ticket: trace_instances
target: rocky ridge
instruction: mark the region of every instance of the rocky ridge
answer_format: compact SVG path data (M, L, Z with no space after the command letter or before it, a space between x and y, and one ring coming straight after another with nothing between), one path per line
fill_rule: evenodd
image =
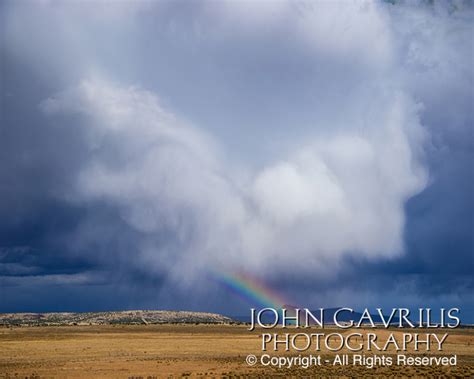
M223 315L214 313L183 311L167 311L145 310L131 310L129 311L93 312L74 313L66 312L42 313L6 313L0 314L0 326L27 326L68 325L90 325L137 324L155 324L188 323L225 324L235 321Z

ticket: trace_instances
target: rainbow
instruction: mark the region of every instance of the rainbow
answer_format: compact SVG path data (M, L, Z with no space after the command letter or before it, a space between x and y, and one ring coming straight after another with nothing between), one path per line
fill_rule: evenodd
M223 272L215 272L211 274L212 278L230 292L235 294L242 298L251 304L263 308L269 308L280 309L283 305L288 304L280 295L267 287L256 279L241 273L235 274L231 274Z

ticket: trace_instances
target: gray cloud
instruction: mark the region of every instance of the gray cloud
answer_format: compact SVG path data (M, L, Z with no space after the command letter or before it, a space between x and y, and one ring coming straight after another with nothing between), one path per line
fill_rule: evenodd
M40 239L4 240L9 250L25 245L57 252L59 262L78 266L77 274L83 281L99 272L111 283L143 280L174 287L177 283L210 289L202 277L208 270L244 270L272 281L289 270L303 277L315 275L330 282L345 276L346 265L360 259L364 267L351 263L352 269L370 272L381 261L397 262L428 256L413 246L420 220L432 231L431 224L443 230L445 224L414 213L406 212L409 199L435 193L429 207L439 201L450 202L444 189L460 178L452 163L461 149L467 153L458 163L465 166L473 153L468 137L472 123L472 60L466 59L472 51L472 8L462 3L428 5L361 3L350 4L269 2L254 4L235 2L211 3L206 1L185 5L178 3L120 3L106 8L99 4L13 3L3 4L5 37L2 48L11 74L20 61L22 66L8 84L7 134L2 171L12 176L11 185L2 190L0 208L19 220L2 229L5 236L25 230L27 215L60 214L67 220L54 235L48 228ZM13 262L4 267L8 272L27 273L28 269ZM30 88L37 90L22 105L21 96ZM22 71L39 84L21 81ZM465 239L463 243L461 251L470 251ZM433 238L431 232L424 234L423 241ZM26 21L30 26L28 34L23 27ZM22 198L16 206L9 200ZM50 260L43 270L52 270Z
M403 206L405 200L424 187L425 174L413 155L411 145L419 146L422 134L414 104L398 93L380 97L378 109L365 117L365 125L353 125L352 117L347 120L349 127L339 128L336 136L326 132L324 138L317 138L257 172L243 171L244 180L219 158L212 143L199 129L184 125L160 107L158 100L152 93L132 88L121 88L103 82L85 81L78 87L59 94L43 102L41 107L48 114L60 112L84 114L89 146L90 163L78 174L76 190L78 199L109 201L120 208L122 216L131 227L143 233L168 233L180 242L174 250L143 242L139 257L151 271L166 267L170 271L179 262L179 274L196 270L196 260L207 269L221 265L260 272L262 268L283 270L290 265L301 270L307 267L316 272L322 270L317 264L321 258L337 261L344 253L352 252L375 257L400 253L402 244ZM294 262L294 255L300 259L301 266Z

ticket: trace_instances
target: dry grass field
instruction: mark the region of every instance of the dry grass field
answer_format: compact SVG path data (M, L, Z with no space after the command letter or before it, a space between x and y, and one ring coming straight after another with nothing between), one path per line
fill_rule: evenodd
M398 366L367 368L356 366L341 366L323 365L318 367L290 369L264 368L260 365L249 367L244 360L247 354L261 355L259 331L249 332L243 325L123 325L117 326L104 325L100 326L0 327L0 378L128 378L197 377L286 377L290 376L297 377L370 377L393 376L418 377L433 376L456 377L474 377L474 329L450 330L443 355L458 354L458 364L454 367L431 366L427 367L408 367ZM330 351L320 351L323 356L330 357ZM379 330L381 337L388 331Z

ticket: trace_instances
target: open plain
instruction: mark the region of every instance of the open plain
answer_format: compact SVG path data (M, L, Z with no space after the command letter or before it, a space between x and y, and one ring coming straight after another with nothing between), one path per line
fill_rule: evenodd
M455 377L474 377L474 329L464 328L446 331L436 331L436 333L449 333L443 352L431 352L429 356L457 354L457 366L377 366L370 369L362 366L325 364L308 368L289 368L263 367L258 363L251 367L245 362L248 354L262 355L260 343L262 330L248 331L245 325L164 324L160 325L93 325L17 327L19 326L0 327L0 378L135 378L204 377L286 377L290 376L297 377L371 377L391 376L418 377L434 376ZM321 352L308 351L302 355L319 354L324 358L333 359L336 353L323 349ZM388 332L401 333L407 331L390 330L376 330L382 339ZM269 354L295 356L300 354L294 352ZM422 356L423 352L407 351L409 355ZM395 357L396 351L389 351L384 355ZM325 329L324 333L330 333L331 329ZM311 332L321 332L320 328ZM342 333L351 333L350 329ZM339 354L349 353L343 350Z

